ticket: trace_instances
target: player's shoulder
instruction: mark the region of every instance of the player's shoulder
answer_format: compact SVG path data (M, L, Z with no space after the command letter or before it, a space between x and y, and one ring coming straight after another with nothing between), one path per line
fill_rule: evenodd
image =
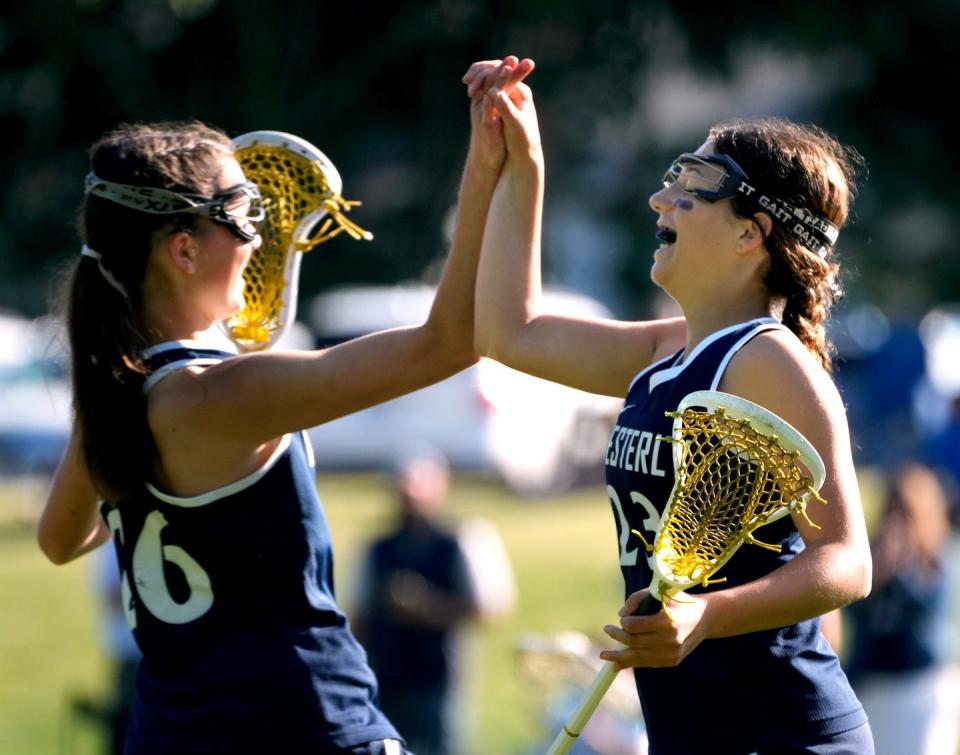
M815 416L820 422L827 418L842 416L844 409L840 395L831 377L818 360L794 334L785 328L773 328L759 333L745 344L731 360L720 384L722 390L747 398L789 419L793 419L802 424Z
M147 394L148 402L151 412L158 410L169 411L186 410L202 401L205 389L203 384L198 378L209 368L205 365L190 365L171 371L149 386L149 390Z
M770 327L756 333L741 348L731 362L731 368L753 372L761 368L771 374L798 375L810 380L825 380L830 382L830 377L813 353L806 347L794 333L784 327Z
M237 354L212 350L207 352L197 352L183 351L183 357L172 364L164 365L148 376L146 385L150 404L158 403L170 409L189 409L204 403L214 403L218 400L229 398L232 390L245 386L244 375L257 370L256 362L275 357L275 352L258 352L247 354Z
M233 396L237 386L243 384L242 374L245 367L246 356L229 356L223 359L212 359L207 362L188 363L172 370L151 384L147 393L147 408L149 424L155 435L170 432L183 438L185 430L193 433L213 430L216 435L224 429L217 426L226 423L230 416L241 409ZM233 412L228 410L233 399Z

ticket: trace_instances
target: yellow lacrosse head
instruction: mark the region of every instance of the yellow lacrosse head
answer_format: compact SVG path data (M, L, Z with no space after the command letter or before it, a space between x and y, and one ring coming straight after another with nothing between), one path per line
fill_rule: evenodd
M742 398L715 391L698 391L685 397L676 411L669 414L674 418L672 438L676 476L674 487L653 547L658 586L670 595L698 583L705 585L745 542L779 551L779 547L762 543L753 538L753 531L794 511L805 515L809 498L824 502L817 492L825 478L824 466L815 448L795 429L772 412Z
M344 200L341 194L342 180L335 166L321 151L308 142L293 135L276 131L255 131L234 138L235 154L248 180L256 183L263 198L266 215L260 229L262 243L245 268L245 308L225 323L226 334L244 351L264 350L274 344L295 318L300 259L302 254L343 232L355 239L372 240L372 235L355 224L345 214L360 202Z

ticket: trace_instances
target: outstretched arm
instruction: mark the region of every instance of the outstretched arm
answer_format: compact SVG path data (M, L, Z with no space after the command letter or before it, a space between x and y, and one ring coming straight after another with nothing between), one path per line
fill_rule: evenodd
M530 89L521 83L509 94L495 85L486 96L502 118L508 156L491 204L477 279L477 322L476 341L479 352L527 373L596 393L622 396L636 373L654 360L683 346L685 327L682 320L635 322L579 319L544 313L541 307L540 241L544 193L544 162L536 113Z
M499 125L482 106L482 98L474 98L471 107L471 141L461 183L454 240L428 318L422 325L375 333L322 351L308 352L270 352L245 355L199 371L181 370L163 381L151 395L151 426L163 454L167 432L183 451L180 428L188 421L195 441L200 448L219 447L228 459L288 432L312 427L400 396L448 377L477 361L473 335L476 267L490 198L500 173L505 156ZM507 88L527 74L531 68L510 57L499 65L502 83Z

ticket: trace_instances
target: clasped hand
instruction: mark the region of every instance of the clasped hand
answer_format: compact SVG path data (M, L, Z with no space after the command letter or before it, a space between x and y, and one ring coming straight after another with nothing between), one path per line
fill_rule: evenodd
M531 90L523 81L534 69L534 60L508 56L501 60L487 60L473 63L462 78L471 101L471 116L473 135L471 146L476 158L485 165L499 171L509 157L525 157L538 163L542 162L539 129Z
M704 596L685 593L674 599L667 598L662 609L658 613L647 616L637 616L633 615L650 590L645 589L630 595L620 612L620 626L608 625L603 628L606 634L623 645L620 649L602 651L600 658L613 662L622 668L639 667L671 667L677 665L705 639L704 615L708 604Z

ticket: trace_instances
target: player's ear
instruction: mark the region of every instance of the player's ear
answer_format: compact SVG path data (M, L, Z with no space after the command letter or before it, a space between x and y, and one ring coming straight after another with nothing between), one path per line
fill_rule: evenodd
M199 247L195 237L189 230L178 230L168 235L162 245L162 252L175 269L187 274L195 272Z
M752 218L745 221L745 225L740 234L738 247L739 251L745 253L762 248L766 240L769 236L772 230L772 220L768 214L764 212L759 212L754 214Z

